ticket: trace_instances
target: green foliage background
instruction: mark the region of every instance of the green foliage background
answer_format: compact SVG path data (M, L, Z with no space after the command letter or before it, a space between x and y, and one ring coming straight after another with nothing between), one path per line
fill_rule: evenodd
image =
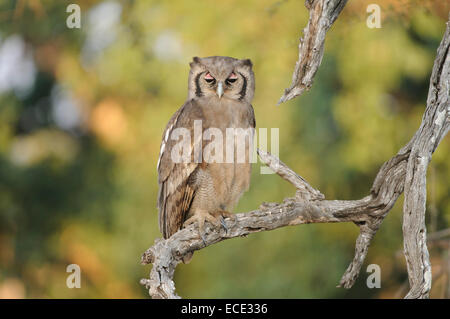
M255 109L257 128L280 128L280 158L331 199L356 199L366 195L380 166L410 139L420 123L425 106L432 65L450 7L448 1L379 1L382 11L382 29L368 29L366 7L372 1L350 1L328 35L324 58L311 90L295 100L276 107L276 103L290 80L298 52L298 40L309 16L302 1L253 0L249 1L143 1L7 1L0 3L0 52L11 39L23 45L34 66L33 83L24 89L13 85L0 91L0 297L79 298L139 298L149 296L138 281L148 275L150 268L139 264L141 254L159 237L156 204L157 186L156 165L162 132L169 118L186 99L189 64L193 56L225 55L252 59L256 78ZM355 287L348 291L335 288L352 257L358 228L351 224L306 225L281 229L223 242L196 253L191 263L177 267L175 279L180 296L196 298L365 298L396 297L407 278L402 254L401 197L376 236L365 264L378 263L382 270L382 289L367 289L364 269ZM428 203L429 231L447 228L450 223L450 140L446 138L435 153L429 171ZM260 175L260 163L254 166L251 189L243 197L235 212L254 210L263 201L280 201L294 192L293 187L275 175ZM80 265L82 273L82 289L68 289L66 285L66 266L73 263ZM82 11L81 29L66 28L66 8L69 3L79 3ZM448 255L440 249L431 247L433 271L440 270ZM448 282L448 275L435 280L431 297L440 297ZM70 97L65 100L57 99L58 91Z

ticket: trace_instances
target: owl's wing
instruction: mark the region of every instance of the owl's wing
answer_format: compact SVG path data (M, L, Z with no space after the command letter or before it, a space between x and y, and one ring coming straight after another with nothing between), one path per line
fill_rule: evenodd
M254 109L252 105L250 103L249 110L249 122L251 127L254 128L256 127L256 122L255 118Z
M203 115L200 108L191 100L183 105L172 117L167 125L163 135L158 163L158 173L159 191L158 198L159 220L159 228L164 238L168 238L180 229L185 219L195 193L195 190L189 181L189 179L200 163L195 163L193 156L194 148L194 136L194 120L202 119ZM190 150L189 159L186 163L182 162L174 162L171 157L172 150L179 140L172 140L172 132L178 128L186 128L190 135ZM197 139L202 139L201 133Z

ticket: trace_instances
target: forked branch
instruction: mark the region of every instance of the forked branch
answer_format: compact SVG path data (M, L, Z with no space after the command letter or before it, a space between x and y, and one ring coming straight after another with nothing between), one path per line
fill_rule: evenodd
M428 298L431 285L431 269L426 243L425 212L426 190L426 169L433 153L450 128L450 106L449 102L450 80L450 20L437 52L430 83L427 105L421 125L413 137L397 154L382 165L374 181L368 196L358 200L326 200L321 192L309 185L305 180L277 158L266 152L258 151L259 158L281 177L291 183L297 189L296 196L286 199L281 203L264 203L256 210L236 215L236 221L225 220L228 230L218 229L206 222L204 241L199 237L196 225L191 225L179 231L167 240L156 239L154 245L144 253L141 260L143 264L153 264L149 279L141 279L141 283L147 287L152 298L179 298L175 291L173 277L176 267L185 255L221 241L262 231L266 231L288 226L312 223L354 222L361 230L356 242L354 258L341 278L339 286L351 288L358 276L373 237L400 195L405 191L404 214L404 250L407 262L409 279L411 288L406 298ZM316 32L326 32L347 1L307 0L307 6L316 13L312 13L305 34L306 39L325 39ZM310 65L322 59L323 51L318 54L301 54L295 70L302 65ZM301 93L298 88L285 93L286 99L292 98ZM327 21L325 26L313 28L315 19ZM312 80L316 71L299 76Z

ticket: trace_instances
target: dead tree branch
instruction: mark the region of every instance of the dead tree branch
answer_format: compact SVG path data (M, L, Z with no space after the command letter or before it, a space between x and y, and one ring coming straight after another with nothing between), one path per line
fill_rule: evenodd
M427 168L433 154L442 139L447 133L450 127L450 105L449 101L450 83L450 20L438 50L431 76L426 110L420 127L413 138L411 152L408 161L405 184L405 197L403 211L403 221L404 251L407 264L410 290L405 298L428 298L431 287L431 266L426 241L425 209L426 205L426 178Z
M224 240L248 235L257 232L272 230L281 227L312 223L352 222L359 226L360 233L356 241L355 256L342 277L339 285L348 288L352 287L359 273L374 235L402 192L405 191L404 214L404 250L407 262L410 288L407 298L428 298L431 282L431 273L428 252L426 245L425 211L426 191L426 169L433 153L450 128L450 106L449 102L450 80L450 20L438 50L431 78L426 110L419 128L411 140L393 157L382 165L374 181L368 196L358 200L325 200L323 194L309 185L306 181L278 159L270 154L262 151L258 152L260 159L280 176L292 184L297 190L295 197L287 198L281 203L263 203L259 209L246 213L236 214L236 221L225 220L228 231L206 223L204 241L199 237L196 225L191 225L179 231L167 240L156 239L154 245L144 253L141 260L143 264L153 264L149 279L142 279L141 283L148 289L152 298L179 298L175 291L173 277L176 267L186 254ZM342 6L328 12L327 21L335 21L334 14L341 10L345 1L318 1L307 1L314 8L332 3ZM315 39L318 29L307 28L305 37ZM315 59L316 56L304 56L300 59Z
M278 104L288 101L303 93L305 90L309 90L312 85L314 77L321 63L324 52L324 46L326 33L335 21L346 4L348 0L306 0L305 5L310 13L308 24L304 30L304 36L300 39L299 50L299 57L296 63L292 78L292 82L290 87L286 89Z

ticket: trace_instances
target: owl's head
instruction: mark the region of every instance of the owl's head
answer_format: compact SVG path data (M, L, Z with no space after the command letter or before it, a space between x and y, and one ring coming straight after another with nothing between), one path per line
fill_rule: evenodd
M243 101L250 103L253 98L255 86L254 78L254 74L252 70L252 62L248 59L241 60L229 57L219 56L213 56L204 58L194 57L192 62L190 63L189 88L188 98L215 96L222 98L228 98Z

